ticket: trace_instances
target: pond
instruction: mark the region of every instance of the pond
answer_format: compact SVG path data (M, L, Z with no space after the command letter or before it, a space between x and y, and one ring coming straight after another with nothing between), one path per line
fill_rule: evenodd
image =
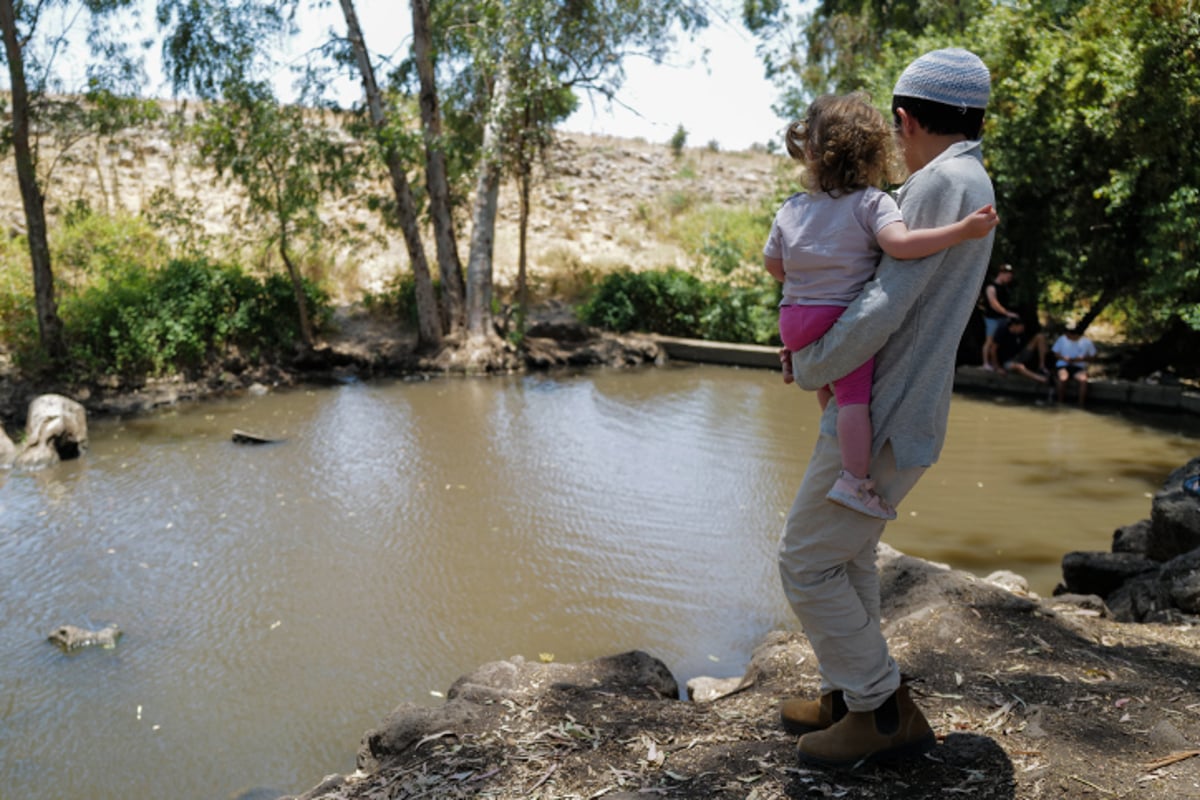
M781 384L775 372L692 365L513 377L354 384L195 405L135 419L92 421L90 450L83 458L42 472L0 475L0 782L6 796L110 800L133 797L224 798L257 786L298 794L333 772L351 772L360 736L400 702L437 704L454 679L488 661L516 656L574 661L640 648L664 660L681 683L696 675L739 676L764 633L797 626L782 597L773 556L780 528L816 436L816 399ZM983 574L1004 568L1026 575L1037 592L1049 594L1069 550L1108 550L1114 528L1149 516L1150 498L1170 472L1197 454L1200 431L1192 418L1143 418L956 396L944 457L906 499L885 540L901 550ZM62 654L45 636L62 623L98 628L114 621L125 632L117 648ZM233 444L234 428L285 440L260 447Z

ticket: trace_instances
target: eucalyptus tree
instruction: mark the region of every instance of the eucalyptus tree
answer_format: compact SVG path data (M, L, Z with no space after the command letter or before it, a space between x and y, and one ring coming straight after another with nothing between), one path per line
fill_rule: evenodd
M624 80L624 59L637 54L660 61L673 43L676 29L686 34L706 25L708 4L698 0L578 0L566 4L549 0L473 0L433 6L430 30L448 82L442 87L458 106L456 113L480 120L470 253L468 257L466 296L468 334L474 338L491 336L493 249L498 189L505 170L517 177L522 200L520 273L524 272L529 193L533 162L553 140L553 126L567 117L575 107L574 91L594 91L611 100Z
M350 192L357 169L356 158L347 150L347 141L321 122L321 113L279 103L266 83L229 80L222 89L222 101L211 103L198 117L192 129L201 159L212 165L220 175L240 185L246 193L251 212L269 221L275 246L291 280L304 344L311 351L315 341L304 284L294 252L302 241L317 242L326 228L319 213L321 202L327 195Z
M427 194L443 290L444 310L448 330L453 334L465 326L465 289L462 266L457 247L447 154L448 139L444 134L440 98L437 90L434 45L431 26L430 0L411 0L413 35L413 59L419 82L419 103L425 152Z
M163 68L174 92L207 100L218 98L224 86L255 81L270 64L271 44L280 42L297 31L293 19L300 0L156 0L156 18L163 36L162 47Z
M83 87L67 85L61 75L55 75L55 58L66 51L81 49L80 37L86 39L90 56L87 81L92 93L104 93L116 75L128 76L137 72L136 62L104 23L107 17L132 6L135 0L43 0L39 2L0 0L0 31L3 37L11 104L11 119L2 132L2 145L13 153L26 222L26 233L30 254L40 344L51 361L59 361L66 353L62 324L57 309L46 218L44 178L39 176L38 151L35 130L42 117L43 101L51 93L82 92ZM88 30L71 30L70 20L86 20ZM51 20L51 12L62 12Z
M370 121L387 168L396 203L397 217L405 239L414 278L418 319L418 347L431 351L442 344L442 324L436 296L421 237L418 210L407 174L408 167L415 161L415 153L419 145L397 109L386 105L376 77L374 65L352 0L339 0L347 26L347 38L363 84Z

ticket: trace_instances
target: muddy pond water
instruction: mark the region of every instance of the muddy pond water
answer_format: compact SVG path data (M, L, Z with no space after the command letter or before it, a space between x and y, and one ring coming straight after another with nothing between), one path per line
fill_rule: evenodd
M43 472L0 476L0 796L49 800L155 798L209 800L263 787L282 793L302 793L331 772L351 772L360 736L400 702L435 704L455 679L484 662L515 656L577 661L637 648L663 659L677 677L741 675L753 647L772 629L796 627L779 588L774 556L778 533L817 433L816 402L767 371L680 366L573 374L357 384L202 404L129 420L94 420L87 456ZM1046 595L1058 579L1061 556L1072 549L1108 549L1114 528L1148 516L1151 495L1170 472L1200 451L1200 427L1193 418L1091 412L959 395L952 405L949 441L941 459L903 504L885 539L899 549L981 574L1011 568ZM63 622L98 628L114 621L125 632L117 648L62 654L45 636ZM286 440L265 447L233 444L234 428Z

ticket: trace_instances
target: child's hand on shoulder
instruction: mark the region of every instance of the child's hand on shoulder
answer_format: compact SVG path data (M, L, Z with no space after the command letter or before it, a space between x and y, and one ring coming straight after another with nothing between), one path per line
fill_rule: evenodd
M998 214L992 205L988 204L973 212L963 220L966 227L966 232L969 238L981 238L985 236L997 226L999 222Z

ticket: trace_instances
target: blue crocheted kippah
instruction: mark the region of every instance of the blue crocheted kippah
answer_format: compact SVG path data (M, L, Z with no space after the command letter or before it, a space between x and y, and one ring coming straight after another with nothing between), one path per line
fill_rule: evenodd
M990 73L979 57L969 51L959 48L949 48L929 52L914 60L902 73L893 90L893 96L913 97L960 108L986 108L990 92Z

